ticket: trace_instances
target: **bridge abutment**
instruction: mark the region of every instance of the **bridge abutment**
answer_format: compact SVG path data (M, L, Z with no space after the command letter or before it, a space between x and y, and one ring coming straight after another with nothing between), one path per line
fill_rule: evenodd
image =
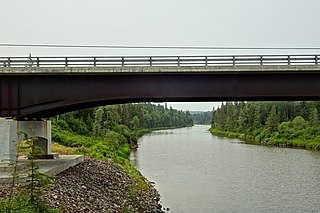
M22 137L17 134L22 131L24 133L29 137L33 137L37 138L36 145L41 148L43 155L51 154L51 121L46 120L36 121L19 121L12 119L0 118L0 163L11 163L15 162L16 155L17 151L17 145L22 138Z

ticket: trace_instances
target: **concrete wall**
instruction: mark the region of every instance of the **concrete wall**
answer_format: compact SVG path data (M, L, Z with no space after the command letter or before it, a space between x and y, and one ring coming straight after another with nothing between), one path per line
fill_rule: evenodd
M43 120L45 121L18 121L17 127L18 131L22 131L26 133L30 137L38 137L43 138L47 140L47 148L46 146L47 153L44 154L50 154L51 152L51 121Z

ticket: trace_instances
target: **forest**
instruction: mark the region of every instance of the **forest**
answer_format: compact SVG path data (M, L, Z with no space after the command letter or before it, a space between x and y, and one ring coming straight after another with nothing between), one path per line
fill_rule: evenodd
M268 145L291 147L295 147L320 150L320 130L319 119L320 101L283 101L281 102L225 102L218 109L214 109L212 113L212 126L210 131L215 134L225 135L231 137L235 137L249 140L263 144Z
M60 115L52 119L53 123L52 139L61 144L70 147L78 147L81 151L90 156L101 159L111 158L115 161L119 161L118 163L128 158L130 152L130 148L137 148L137 141L139 137L148 132L158 129L186 127L194 124L190 113L177 110L160 105L155 105L148 103L141 103L139 104L128 104L112 105L76 111Z
M119 126L133 131L144 130L151 130L165 128L176 128L190 126L194 124L190 113L172 109L172 107L168 108L166 104L165 106L159 105L154 105L150 103L141 103L139 104L129 104L111 105L94 108L75 111L60 115L55 118L56 124L61 124L60 120L66 123L61 126L66 127L70 131L80 135L99 136L103 136L108 131L118 131Z

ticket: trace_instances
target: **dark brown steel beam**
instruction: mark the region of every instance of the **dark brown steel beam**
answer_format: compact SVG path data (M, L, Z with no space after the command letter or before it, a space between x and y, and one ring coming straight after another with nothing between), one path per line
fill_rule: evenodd
M139 73L135 74L131 73L123 74L88 74L88 73L73 75L69 74L49 75L34 74L14 75L0 75L0 117L33 118L48 117L54 115L78 109L109 104L136 102L171 101L203 101L252 100L256 101L265 100L318 100L320 97L320 73L314 72L306 72L298 71L287 73L268 72L214 73L153 73L147 74Z

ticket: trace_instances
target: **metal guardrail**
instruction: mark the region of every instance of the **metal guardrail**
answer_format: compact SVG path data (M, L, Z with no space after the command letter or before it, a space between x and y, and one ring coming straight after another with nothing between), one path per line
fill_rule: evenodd
M86 56L76 57L0 57L0 67L118 67L141 66L231 66L254 65L319 65L320 55L233 55L235 56L227 55L221 56L125 56L127 57L110 56L84 57Z

